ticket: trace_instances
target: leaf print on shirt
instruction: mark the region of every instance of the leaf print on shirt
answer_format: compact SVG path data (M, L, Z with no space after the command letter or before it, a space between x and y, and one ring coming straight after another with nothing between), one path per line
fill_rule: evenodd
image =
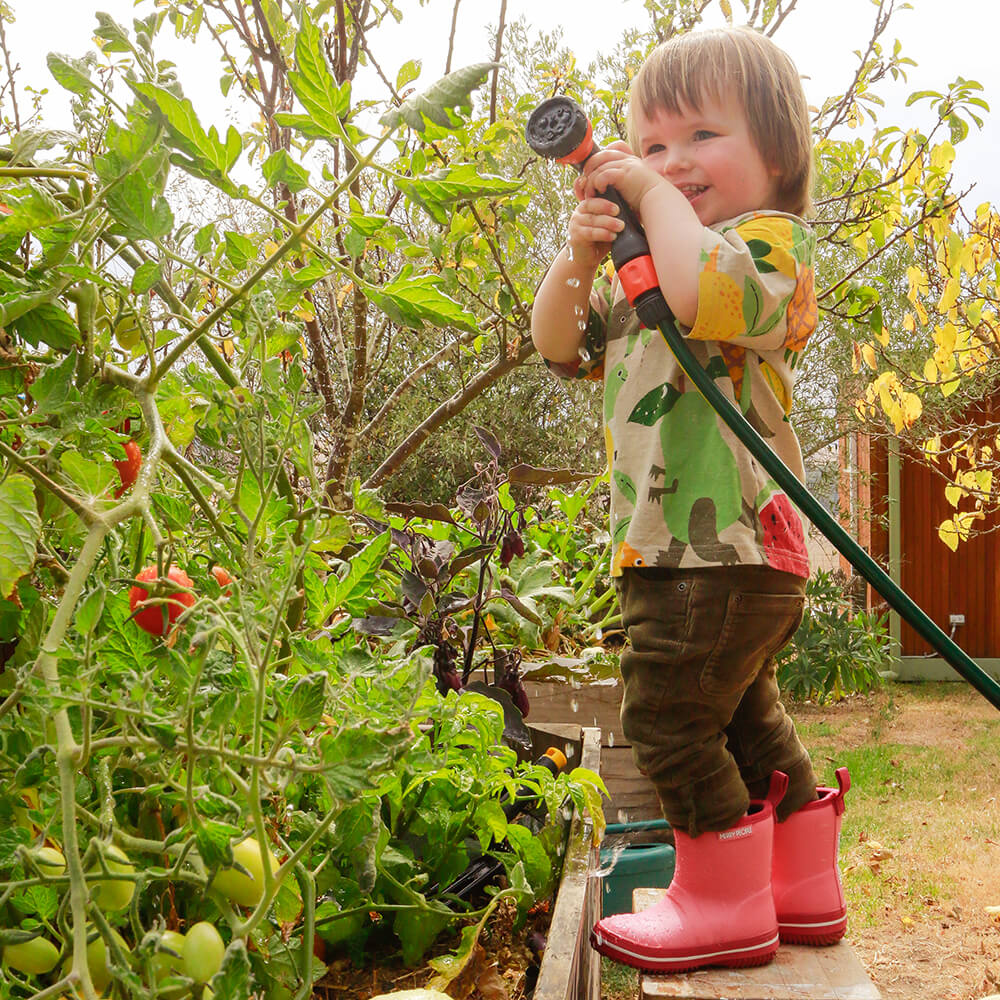
M650 427L670 411L683 394L670 383L665 383L646 393L637 403L628 417L628 422Z
M609 424L613 416L617 398L627 379L627 369L624 362L619 362L609 373L605 382L604 395L604 407L603 411L605 424Z
M613 481L619 492L634 508L637 497L637 489L633 480L623 473L616 470L613 474Z

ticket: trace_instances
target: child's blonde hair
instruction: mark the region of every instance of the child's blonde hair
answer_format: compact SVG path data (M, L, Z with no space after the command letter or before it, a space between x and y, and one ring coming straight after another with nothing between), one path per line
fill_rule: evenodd
M683 106L698 111L706 98L721 101L732 92L741 99L752 138L766 165L778 173L777 204L768 207L803 216L812 212L812 132L801 79L791 59L767 37L749 28L725 28L685 33L656 46L632 81L629 109L638 107L648 119L661 109L676 115ZM635 127L631 109L628 124L630 145L636 150Z

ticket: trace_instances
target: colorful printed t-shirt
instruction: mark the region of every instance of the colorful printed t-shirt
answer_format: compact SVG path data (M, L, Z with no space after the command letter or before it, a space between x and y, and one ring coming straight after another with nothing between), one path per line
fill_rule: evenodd
M790 501L722 421L682 371L660 332L642 328L615 278L595 280L587 329L577 363L549 366L562 377L603 379L605 434L611 472L612 574L632 566L697 567L742 564L766 565L807 578L809 567L801 517ZM706 228L700 259L697 317L691 329L679 326L696 358L798 479L804 474L799 442L789 421L795 366L818 318L813 279L814 233L799 217L773 212L755 212Z

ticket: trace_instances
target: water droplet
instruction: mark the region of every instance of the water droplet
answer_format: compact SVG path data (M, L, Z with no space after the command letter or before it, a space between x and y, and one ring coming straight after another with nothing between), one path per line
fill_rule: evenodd
M578 305L574 307L574 311L576 316L584 316L584 311L582 307Z
M574 251L572 245L567 245L567 257L570 262L574 262Z
M603 637L603 631L601 628L597 628L595 632L595 640L600 641Z
M564 752L567 760L571 760L575 752L575 748L572 743L568 742L564 744Z
M619 809L617 812L617 817L618 823L623 824L628 823L629 819L629 814L627 810L623 809Z
M575 695L571 700L571 709L574 714L578 712L579 706L578 698Z
M608 736L608 743L609 747L614 748L614 735L613 731L609 731Z
M586 331L587 327L587 323L582 319L578 321L577 326L581 332Z
M580 287L580 279L576 277L572 277L566 280L567 286L574 289Z

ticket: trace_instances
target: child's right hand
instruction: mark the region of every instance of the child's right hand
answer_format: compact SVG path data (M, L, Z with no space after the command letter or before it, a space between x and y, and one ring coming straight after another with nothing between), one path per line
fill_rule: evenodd
M619 209L615 203L596 195L586 196L587 180L581 176L574 182L574 190L579 202L571 216L568 227L567 245L573 250L573 259L594 271L609 253L614 239L625 226L618 216Z

